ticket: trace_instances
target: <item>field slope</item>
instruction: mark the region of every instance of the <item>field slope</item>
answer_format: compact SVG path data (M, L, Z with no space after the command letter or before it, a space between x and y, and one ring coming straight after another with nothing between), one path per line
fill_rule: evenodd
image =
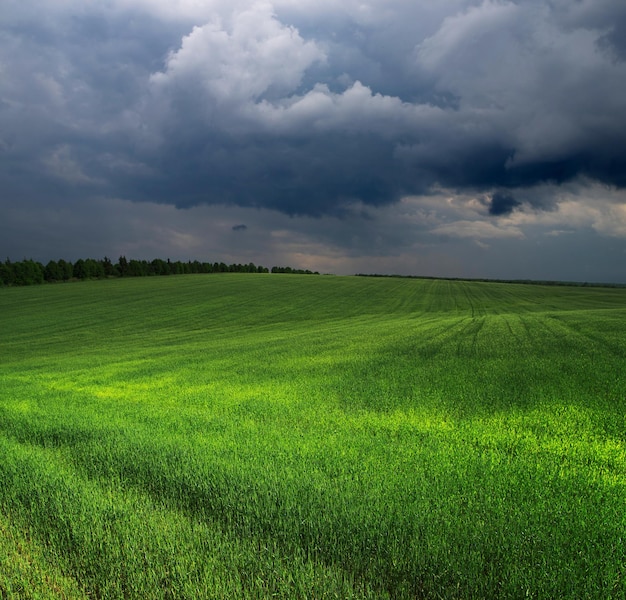
M432 280L225 274L101 281L0 290L0 598L626 598L626 289L581 288Z

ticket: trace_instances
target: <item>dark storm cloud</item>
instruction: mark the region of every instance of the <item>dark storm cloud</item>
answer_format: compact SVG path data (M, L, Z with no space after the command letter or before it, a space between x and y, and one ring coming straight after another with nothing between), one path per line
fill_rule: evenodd
M560 184L583 176L613 186L626 186L626 12L621 2L447 0L442 2L378 0L362 3L217 1L203 6L182 0L172 4L134 0L53 3L6 0L0 32L0 181L7 202L37 197L43 202L106 196L184 206L219 203L275 209L291 215L342 215L352 203L383 206L410 194L426 194L437 187L494 194L489 213L503 216L516 208L516 193L545 182Z
M158 199L171 202L181 208L204 203L234 204L275 209L291 215L304 215L341 214L347 205L359 201L375 205L401 198L402 168L392 160L392 149L373 136L356 138L328 135L293 142L280 139L247 140L244 146L227 141L215 144L215 137L207 147L205 140L184 154L168 154L159 158L163 166L161 175L145 177L141 188L134 181L130 182L145 200Z
M243 224L236 224L238 225L234 225L232 228L233 231L246 231L247 229L247 225Z
M512 196L513 195L497 192L493 194L489 208L489 214L495 216L510 215L521 203Z

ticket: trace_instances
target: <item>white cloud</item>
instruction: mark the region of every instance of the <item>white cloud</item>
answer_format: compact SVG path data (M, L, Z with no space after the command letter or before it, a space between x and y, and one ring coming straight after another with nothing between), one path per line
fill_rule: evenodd
M256 101L265 94L282 96L290 94L300 85L304 72L314 63L325 58L324 52L312 41L305 41L294 27L287 26L277 20L270 5L266 3L256 3L248 8L233 13L230 23L221 19L215 19L204 25L196 27L182 41L180 49L170 54L164 71L154 74L151 79L156 86L175 85L203 89L207 96L207 100L225 104Z
M593 229L602 235L626 238L626 198L620 203L608 202L595 197L593 203L580 199L569 199L559 203L557 211L539 216L538 223L544 226L550 224L579 229L587 227Z
M423 66L430 69L438 69L442 66L472 65L478 53L483 51L485 44L501 46L512 30L519 18L519 7L511 2L498 2L487 0L479 6L469 7L466 11L445 18L437 32L420 43L416 49L418 62ZM482 65L473 65L475 69Z
M375 133L383 138L392 138L402 134L414 134L417 130L430 128L434 122L443 119L442 110L432 106L402 102L399 98L374 92L358 80L341 93L334 93L325 84L319 84L304 95L291 97L280 103L263 102L251 108L249 114L254 115L275 131L286 131L308 127L316 131L351 133Z
M583 179L579 179L571 183L559 186L553 185L546 185L527 190L524 194L529 200L537 199L537 204L541 205L545 198L552 198L553 205L551 210L535 210L528 206L523 210L518 210L499 218L498 222L505 226L518 228L525 231L543 231L548 235L555 236L591 228L601 235L626 238L626 190L619 189Z

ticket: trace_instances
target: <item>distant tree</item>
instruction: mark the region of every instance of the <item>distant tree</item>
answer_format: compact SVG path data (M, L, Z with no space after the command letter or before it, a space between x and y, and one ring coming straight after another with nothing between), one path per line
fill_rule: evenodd
M12 265L11 261L7 258L5 262L0 264L0 285L12 285L14 277Z
M319 275L319 272L313 272L307 269L306 270L300 269L294 269L288 266L286 267L280 267L274 266L271 270L272 273L300 274L314 274Z
M121 277L124 277L128 275L129 264L125 256L120 256L118 260L117 269Z
M44 265L39 262L29 261L30 262L34 277L34 284L40 284L44 282Z
M145 267L142 262L134 259L131 259L128 263L127 271L127 275L133 277L138 277L148 275L147 262Z
M181 274L182 272L182 267L180 261L172 261L168 258L168 263L170 274L174 275Z
M58 266L62 281L67 281L72 278L73 274L73 266L71 262L67 262L61 258L58 262Z
M45 281L51 282L56 281L63 281L63 273L57 262L51 259L46 265L44 271L44 277Z
M86 273L86 278L104 278L105 274L104 267L102 262L94 259L89 258L84 261L84 266Z
M105 277L112 277L116 275L116 271L115 267L112 262L109 258L105 256L101 262L103 272Z
M79 259L74 263L73 270L73 277L83 280L88 277L84 259Z
M19 262L12 263L14 279L13 283L16 285L31 285L43 283L44 279L44 266L30 259Z
M161 259L154 259L151 263L152 272L156 275L170 275L170 269L168 263Z
M200 273L206 273L205 265L198 261L199 260L193 260L195 261L189 263L190 265L191 273L197 274Z

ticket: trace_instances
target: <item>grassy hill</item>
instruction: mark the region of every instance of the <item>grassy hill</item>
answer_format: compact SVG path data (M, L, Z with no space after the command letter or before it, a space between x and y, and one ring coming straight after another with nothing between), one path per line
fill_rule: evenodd
M0 597L14 598L623 598L626 594L626 420L626 289L563 287L413 279L224 274L114 280L0 289L0 557Z

